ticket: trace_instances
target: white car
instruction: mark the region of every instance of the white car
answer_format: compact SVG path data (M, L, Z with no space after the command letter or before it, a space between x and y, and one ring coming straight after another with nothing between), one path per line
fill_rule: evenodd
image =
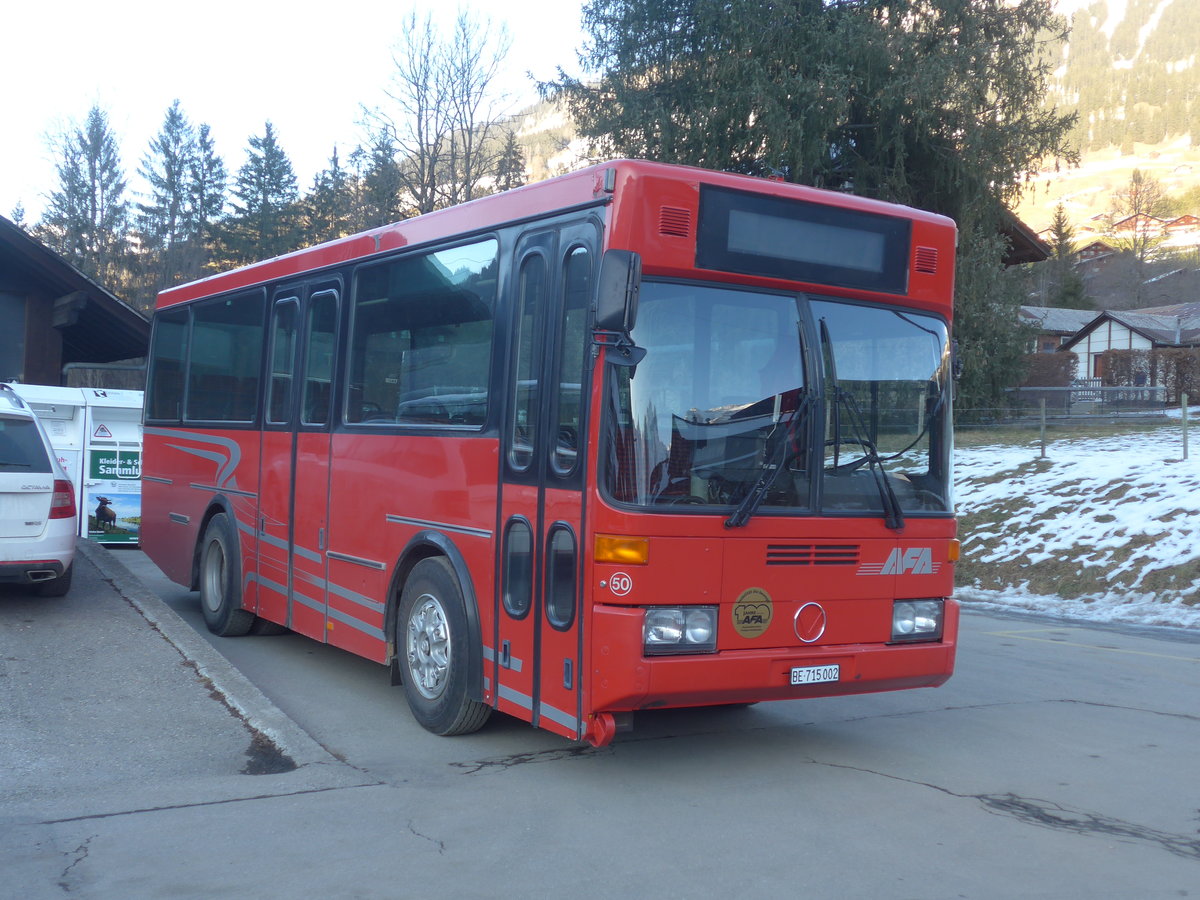
M71 585L78 522L74 488L59 464L42 426L29 406L7 384L0 384L0 583L14 583L33 586L39 595L57 597L66 595Z

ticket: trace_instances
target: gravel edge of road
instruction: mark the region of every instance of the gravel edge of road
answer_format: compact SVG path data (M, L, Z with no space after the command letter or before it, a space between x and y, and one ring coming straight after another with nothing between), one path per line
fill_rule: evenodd
M128 602L195 668L199 677L206 679L229 707L252 731L266 738L298 767L316 764L341 764L338 760L289 717L189 625L107 549L91 540L79 539L76 551L96 568L102 577Z

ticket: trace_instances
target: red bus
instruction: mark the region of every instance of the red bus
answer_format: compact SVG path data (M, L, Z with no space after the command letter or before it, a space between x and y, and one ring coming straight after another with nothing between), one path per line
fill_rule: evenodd
M641 161L615 161L217 275L160 294L154 319L145 418L142 546L165 574L198 592L207 626L221 636L286 628L388 665L420 724L439 735L472 732L496 709L569 738L604 745L641 710L825 696L940 685L953 670L959 609L951 596L957 545L952 507L950 339L956 227L935 214L786 183Z

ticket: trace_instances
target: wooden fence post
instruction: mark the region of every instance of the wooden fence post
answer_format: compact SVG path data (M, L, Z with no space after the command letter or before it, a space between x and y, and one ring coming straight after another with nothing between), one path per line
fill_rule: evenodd
M1046 400L1044 396L1039 400L1040 416L1040 455L1043 460L1046 456Z
M1187 460L1189 455L1188 440L1188 393L1182 393L1181 396L1182 429L1183 459Z

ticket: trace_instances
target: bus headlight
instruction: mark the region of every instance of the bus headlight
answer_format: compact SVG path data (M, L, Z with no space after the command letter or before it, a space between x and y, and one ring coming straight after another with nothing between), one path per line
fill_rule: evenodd
M944 604L941 599L923 599L919 600L899 600L894 602L891 641L896 642L935 641L940 639L942 635Z
M644 609L643 630L644 654L648 656L659 655L713 653L716 649L717 606L686 606L682 607L649 607Z

